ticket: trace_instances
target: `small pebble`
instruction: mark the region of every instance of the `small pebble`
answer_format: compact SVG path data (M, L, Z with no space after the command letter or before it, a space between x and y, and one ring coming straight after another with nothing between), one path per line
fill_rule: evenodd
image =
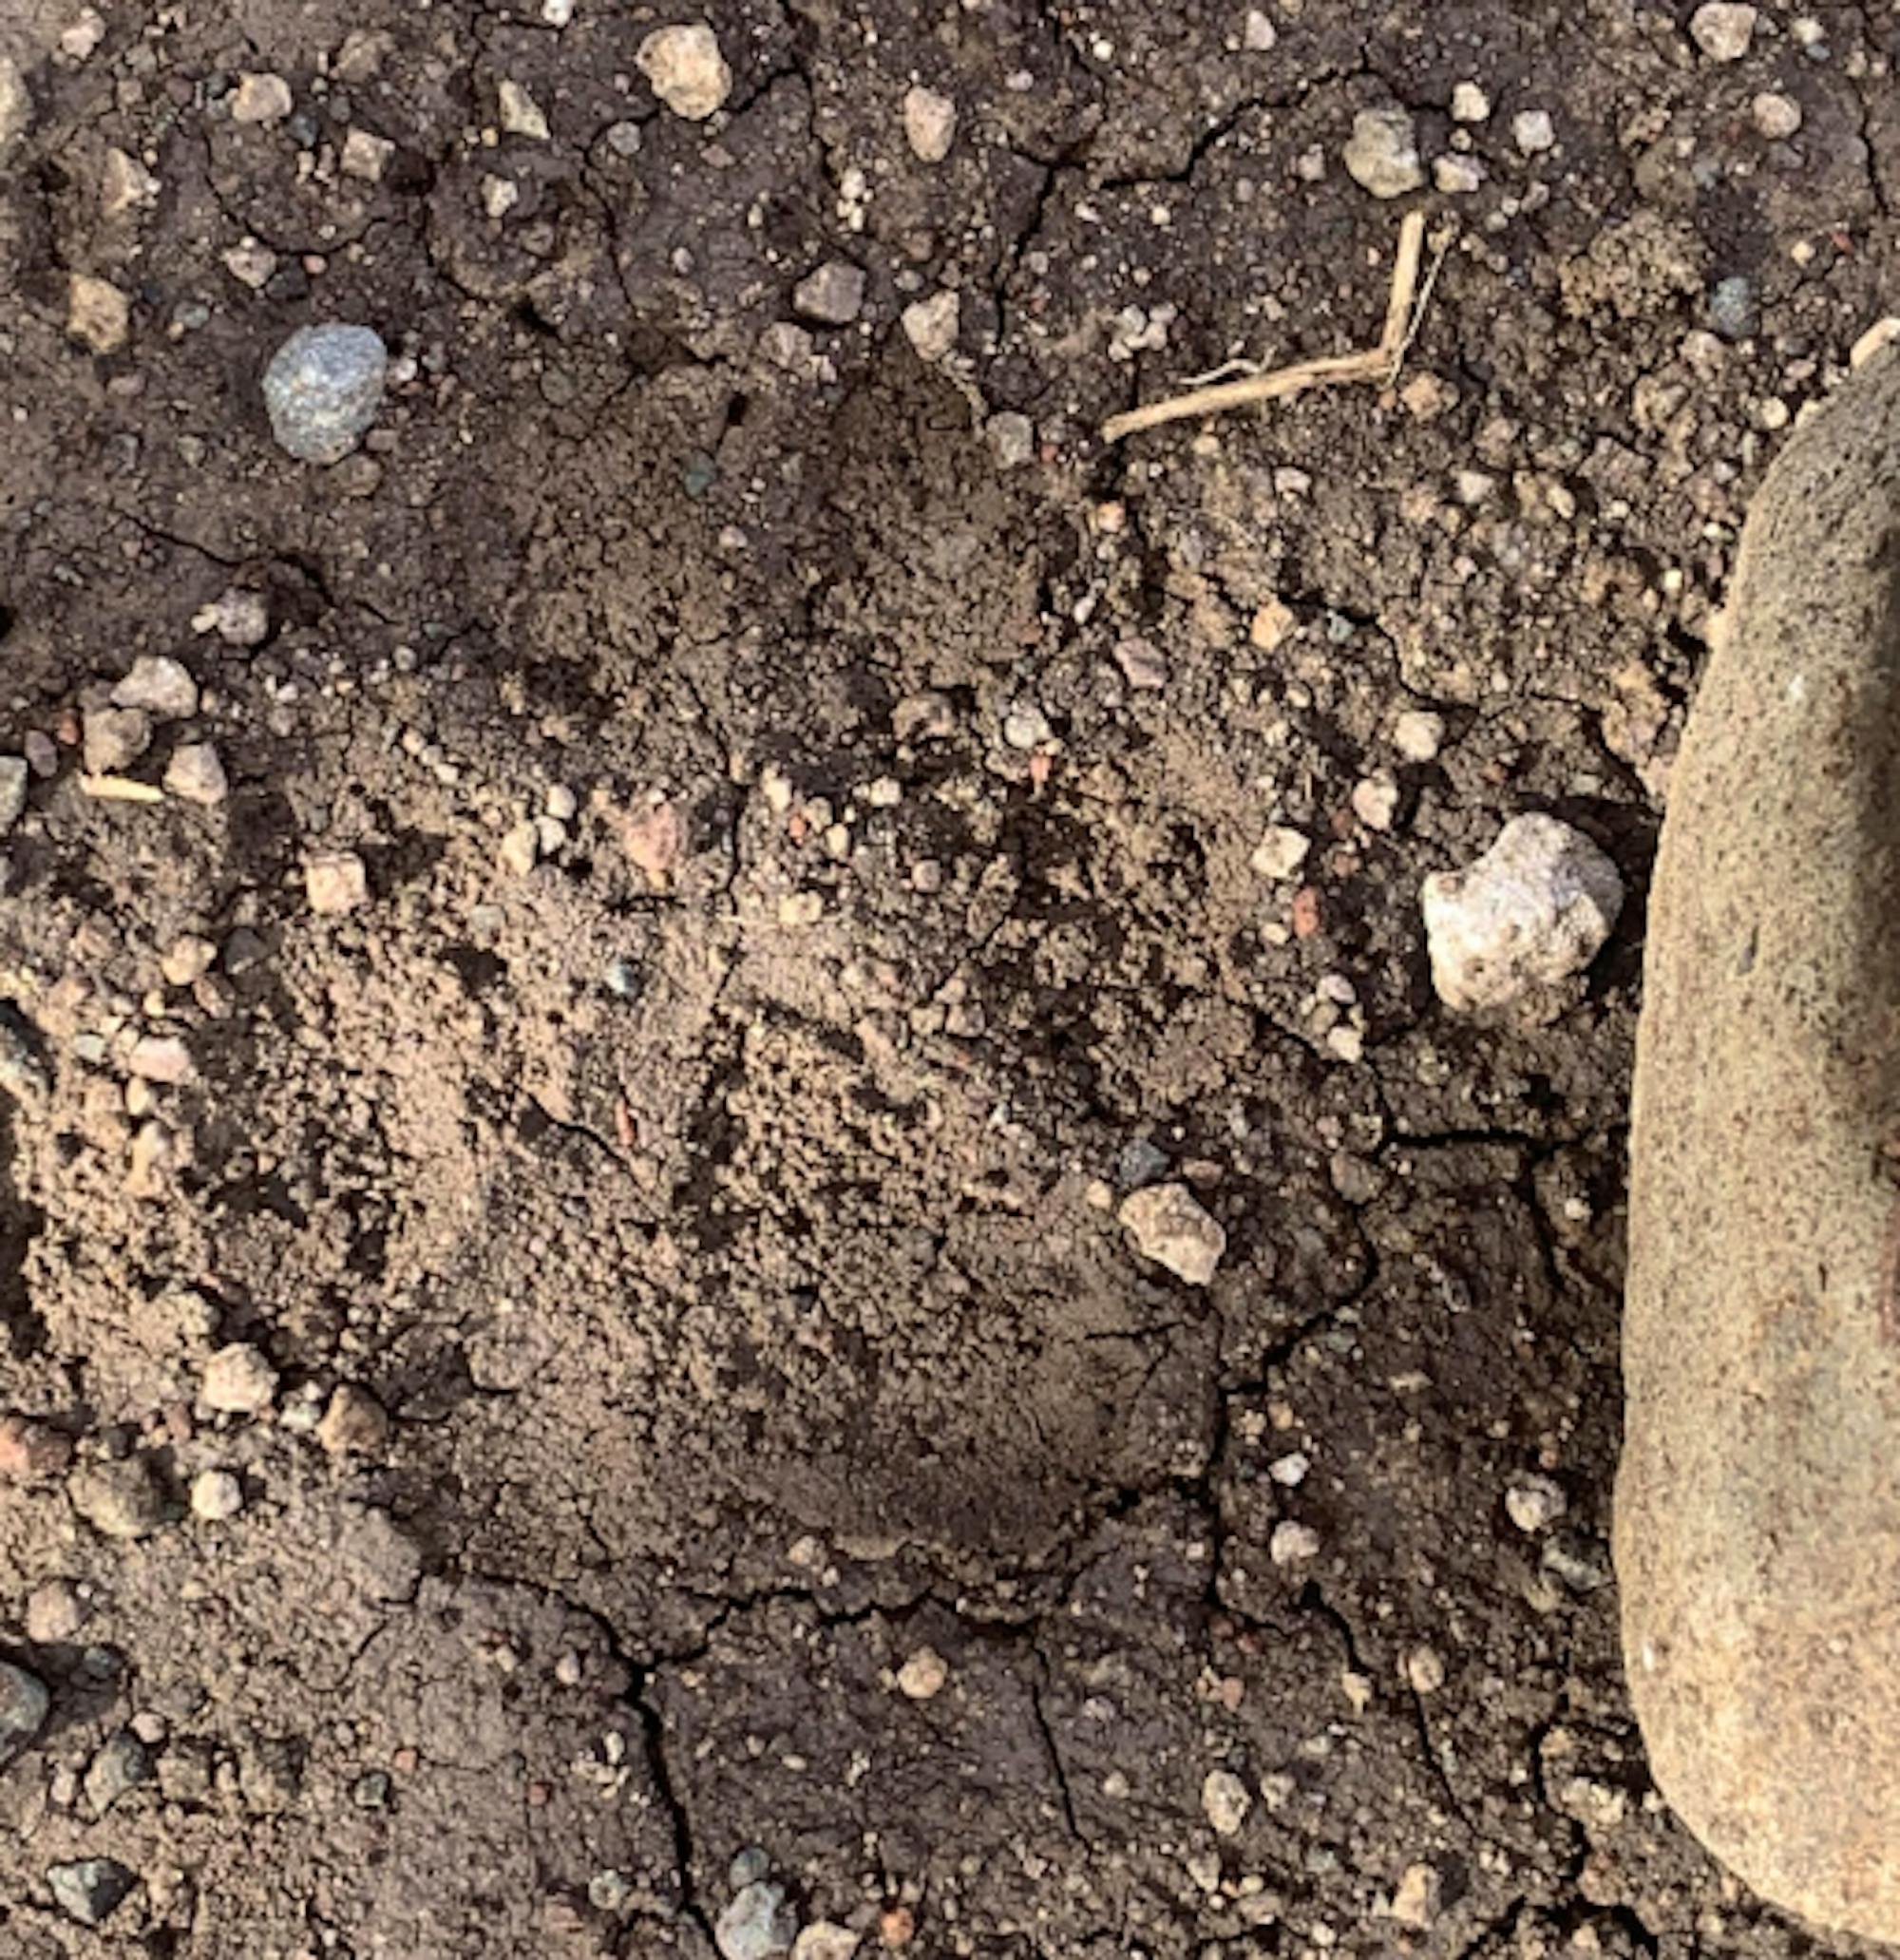
M1464 80L1454 86L1450 102L1450 115L1454 122L1472 124L1482 124L1491 117L1492 105L1486 91L1475 81Z
M238 1514L243 1507L243 1493L239 1478L228 1470L213 1469L200 1472L191 1482L189 1496L190 1508L197 1517L205 1522L222 1522Z
M1443 1881L1436 1869L1429 1864L1416 1863L1407 1868L1394 1894L1389 1915L1399 1924L1422 1931L1431 1929L1438 1917Z
M50 1695L45 1684L35 1675L15 1664L0 1662L0 1767L16 1758L40 1731L50 1710Z
M82 718L82 755L86 770L92 775L109 774L122 771L139 758L151 744L150 719L141 709L88 709Z
M235 587L226 590L219 599L194 618L194 626L200 631L213 631L227 644L248 649L262 645L271 633L268 602L263 594Z
M1183 1183L1153 1185L1132 1192L1122 1201L1117 1216L1142 1256L1161 1265L1191 1285L1208 1285L1226 1250L1226 1239L1223 1227L1200 1206Z
M1361 779L1350 793L1353 811L1369 829L1383 833L1391 828L1399 800L1399 786L1390 775L1382 775Z
M152 1774L150 1755L141 1739L128 1727L118 1730L96 1752L86 1773L83 1788L95 1816L103 1816L130 1790L149 1780Z
M1433 166L1433 179L1435 189L1446 195L1471 195L1480 189L1485 180L1482 165L1476 158L1458 154L1447 154L1434 159Z
M1017 411L1003 410L990 416L984 426L984 434L998 467L1005 470L1019 467L1033 460L1036 447L1036 429L1029 417Z
M68 276L67 333L100 354L111 353L124 346L129 334L130 304L127 295L104 278L75 272Z
M11 831L27 809L31 774L30 764L22 756L0 755L0 838Z
M1375 197L1385 200L1400 197L1424 185L1426 176L1417 151L1416 128L1412 115L1400 108L1378 108L1359 111L1355 117L1353 134L1340 152L1346 170L1356 182Z
M175 987L190 987L210 970L217 957L217 948L211 942L200 937L185 936L174 942L161 959L161 971L167 983Z
M1138 691L1160 691L1167 686L1168 669L1161 652L1145 638L1131 637L1123 639L1115 646L1116 660L1129 686Z
M47 1871L47 1881L56 1905L68 1918L92 1929L104 1924L138 1885L138 1874L112 1858L96 1857L53 1865Z
M960 299L955 291L945 290L905 307L900 319L906 337L921 360L933 363L947 357L956 348L960 330Z
M792 1960L854 1960L861 1944L861 1936L848 1928L834 1922L821 1920L813 1922L803 1929L791 1948Z
M1464 1012L1500 1007L1586 969L1606 941L1622 909L1624 886L1615 866L1588 838L1555 818L1535 813L1511 820L1485 854L1463 871L1431 874L1423 883L1421 901L1434 988L1447 1006Z
M292 90L283 76L271 72L247 72L241 74L238 83L230 99L232 120L241 124L258 125L279 122L289 117L294 105Z
M713 1928L715 1943L724 1960L771 1960L771 1956L788 1952L799 1930L797 1915L782 1885L759 1879L741 1888L720 1912Z
M1442 747L1445 731L1444 717L1433 711L1407 710L1396 715L1393 727L1394 746L1404 760L1416 764L1426 764L1435 759Z
M1047 714L1034 702L1021 702L1012 706L1005 714L1001 728L1002 737L1007 746L1021 752L1032 752L1051 740L1053 733Z
M73 1472L67 1482L67 1494L78 1515L104 1537L133 1540L147 1535L165 1522L166 1499L151 1465L144 1457L135 1456L122 1461L88 1464Z
M42 1583L28 1595L23 1624L28 1640L42 1646L69 1641L86 1622L88 1608L80 1591L70 1581L62 1579ZM0 1760L4 1760L5 1744L0 1741ZM4 1708L5 1697L0 1693L0 1708Z
M898 1670L896 1680L899 1690L911 1701L926 1701L934 1698L947 1683L949 1672L947 1662L933 1648L925 1646L912 1653Z
M1706 0L1691 16L1689 29L1692 37L1705 55L1716 62L1730 63L1742 59L1748 53L1758 16L1754 5L1733 4L1733 0Z
M0 154L4 152L29 128L32 119L32 102L17 61L10 56L0 55Z
M1513 140L1521 154L1530 155L1548 151L1554 147L1556 140L1552 119L1547 110L1534 109L1522 111L1512 117L1511 127Z
M14 1412L0 1418L0 1478L12 1482L31 1482L56 1475L67 1469L72 1456L72 1442L64 1433L44 1422Z
M1526 1534L1535 1534L1559 1520L1568 1511L1568 1500L1561 1487L1548 1476L1532 1475L1514 1479L1507 1489L1504 1501L1507 1513L1513 1525Z
M1758 301L1755 283L1744 276L1736 275L1722 278L1711 290L1708 305L1708 321L1713 331L1726 340L1737 341L1751 337L1759 330L1760 320Z
M100 204L102 215L109 220L154 202L161 190L161 183L138 160L120 148L114 147L107 150L101 177Z
M126 676L114 686L110 699L116 708L141 710L159 720L184 718L197 714L200 699L198 686L187 669L176 659L161 656L140 656Z
M1443 1687L1447 1677L1445 1663L1437 1651L1429 1646L1420 1646L1411 1650L1406 1659L1406 1677L1413 1690L1421 1696L1434 1693Z
M714 114L730 97L733 78L712 28L703 23L661 28L647 35L636 52L636 63L657 97L673 113L691 121L703 121Z
M346 1382L335 1389L315 1431L319 1444L332 1456L375 1455L384 1449L390 1437L390 1418L379 1401L367 1389Z
M373 184L381 181L396 149L395 143L360 128L352 128L345 140L339 161L342 171L350 177Z
M162 783L166 792L180 799L205 808L218 807L229 797L229 780L216 748L207 742L181 745L172 755Z
M260 1349L253 1343L239 1342L223 1346L206 1361L201 1380L200 1399L208 1408L221 1413L256 1414L270 1407L275 1399L280 1377Z
M1257 874L1276 882L1290 880L1299 870L1310 852L1311 841L1303 832L1282 826L1275 826L1268 828L1250 858L1251 867Z
M195 1072L191 1055L184 1041L176 1036L144 1035L135 1042L128 1058L128 1070L131 1075L148 1082L176 1086L191 1079Z
M1271 1562L1279 1568L1308 1562L1318 1555L1320 1550L1320 1537L1311 1527L1290 1520L1282 1520L1275 1526L1269 1539L1268 1550Z
M504 78L499 82L497 92L499 119L503 132L531 141L547 142L551 133L544 113L525 87L512 79Z
M1878 320L1856 338L1849 353L1850 368L1857 370L1900 337L1900 316L1890 315Z
M288 453L301 461L332 465L351 453L374 422L382 405L389 362L383 339L370 328L336 323L300 327L282 343L264 373L263 391L275 439Z
M1244 48L1250 52L1269 52L1278 43L1278 32L1269 15L1259 8L1249 10L1244 21L1242 40Z
M866 285L865 274L860 267L846 260L834 259L822 264L795 286L792 306L801 316L826 324L845 326L856 320L863 309Z
M1267 1468L1271 1480L1284 1488L1298 1488L1305 1479L1311 1469L1310 1459L1304 1453L1296 1451L1287 1454L1272 1461Z
M1252 1798L1241 1779L1228 1769L1215 1769L1206 1774L1202 1788L1202 1805L1210 1827L1221 1836L1231 1837L1240 1832L1251 1808Z
M1751 110L1757 128L1763 137L1772 141L1785 141L1797 133L1802 125L1803 112L1798 103L1792 97L1782 93L1764 91L1753 97Z
M316 855L306 861L305 873L307 903L313 912L321 915L344 914L364 904L368 899L367 871L362 860L355 852L338 851Z
M770 1876L772 1864L770 1854L762 1846L752 1845L741 1849L732 1859L727 1870L728 1884L734 1893Z
M958 124L958 108L952 99L922 85L910 86L902 102L902 121L906 140L917 160L932 165L943 161L953 145Z

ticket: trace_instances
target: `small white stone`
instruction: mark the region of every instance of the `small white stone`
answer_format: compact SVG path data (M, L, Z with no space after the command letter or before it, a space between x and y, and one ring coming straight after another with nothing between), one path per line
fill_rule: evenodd
M1409 113L1400 108L1374 108L1357 113L1351 137L1341 151L1342 162L1353 180L1377 199L1391 200L1421 187L1426 178L1417 151L1415 121Z
M1541 109L1529 109L1513 115L1511 125L1513 141L1521 153L1528 155L1548 151L1554 147L1556 140L1552 119L1548 111Z
M542 0L541 18L543 24L556 29L565 28L571 22L575 10L575 0Z
M203 624L196 618L193 623L200 631L212 630L227 644L247 648L260 646L269 636L270 622L268 603L263 594L231 587L201 617Z
M1428 1645L1422 1645L1411 1649L1406 1658L1405 1668L1407 1681L1415 1692L1422 1696L1434 1693L1443 1687L1448 1674L1444 1661L1438 1651Z
M1553 984L1586 969L1606 941L1622 909L1624 886L1615 866L1587 837L1553 817L1535 813L1511 820L1485 854L1461 872L1431 874L1422 885L1421 901L1434 988L1448 1007L1466 1012L1505 1006L1542 986Z
M122 149L114 147L107 150L101 177L100 203L103 216L109 219L122 216L128 211L154 203L161 190L160 181L148 171L140 161Z
M1249 52L1268 52L1277 45L1278 35L1272 20L1263 10L1256 8L1246 13L1243 30L1243 46Z
M364 905L368 898L367 872L362 860L355 852L336 851L314 855L305 864L306 899L312 912L321 915L338 915Z
M1450 103L1450 113L1453 121L1464 124L1483 124L1492 114L1492 103L1486 91L1475 82L1465 79L1454 86Z
M200 1398L208 1408L221 1413L255 1414L270 1406L277 1388L279 1376L259 1348L252 1343L241 1342L225 1345L210 1358L204 1368Z
M1416 1863L1407 1868L1394 1894L1389 1915L1399 1924L1422 1931L1430 1929L1438 1917L1443 1880L1436 1869L1429 1864Z
M498 83L497 93L499 119L503 132L530 141L547 142L550 130L544 112L526 88L511 78L504 78Z
M500 220L520 201L519 186L509 179L491 173L484 173L481 181L481 193L483 207L488 219Z
M31 98L19 67L12 58L0 54L0 154L4 152L30 127L33 113Z
M1433 761L1440 753L1445 733L1444 717L1433 711L1405 710L1396 717L1393 729L1394 746L1404 759L1415 764L1424 764Z
M143 754L151 740L149 718L141 709L89 709L82 715L82 756L87 772L94 775L107 775L123 771Z
M1268 1551L1272 1563L1280 1568L1309 1562L1320 1553L1320 1537L1311 1527L1290 1520L1282 1520L1275 1526L1269 1539Z
M181 745L170 759L162 782L167 794L207 809L222 805L229 793L228 776L216 748L207 742Z
M1257 874L1277 882L1290 880L1303 864L1311 849L1311 840L1302 831L1283 826L1275 826L1268 828L1250 858L1251 867Z
M953 145L958 124L958 107L952 99L922 85L910 86L902 102L902 119L906 140L913 153L921 162L933 165L943 161Z
M1568 1501L1562 1489L1548 1476L1530 1475L1515 1479L1507 1489L1504 1501L1507 1513L1518 1530L1528 1534L1535 1534L1560 1519L1568 1510Z
M0 837L6 836L17 824L27 808L31 771L29 764L23 756L0 755Z
M1798 103L1791 96L1779 92L1764 91L1754 96L1751 106L1753 118L1760 134L1771 141L1783 141L1794 136L1802 127L1803 112Z
M1033 702L1019 702L1012 706L1005 714L1001 726L1003 739L1007 746L1020 752L1032 752L1052 739L1053 732L1047 716L1038 705Z
M1036 446L1036 429L1029 417L1017 411L1003 410L990 416L984 426L984 435L999 468L1007 470L1024 466L1034 458Z
M67 333L100 354L114 352L124 345L129 334L130 303L127 295L104 278L74 272L68 276Z
M61 52L74 63L83 63L93 53L104 39L107 30L104 19L97 10L89 6L82 9L78 18L60 34L59 41Z
M1469 195L1476 192L1485 181L1482 163L1474 157L1457 154L1447 154L1434 159L1433 165L1433 179L1435 188L1445 195Z
M1229 1837L1239 1834L1251 1808L1252 1799L1241 1779L1228 1769L1216 1769L1206 1773L1202 1789L1202 1805L1209 1825L1219 1836Z
M835 259L823 263L793 288L792 308L803 317L834 326L847 325L857 319L863 308L867 281L863 269L846 260Z
M1303 1482L1311 1468L1310 1459L1303 1452L1289 1452L1271 1462L1267 1468L1271 1480L1284 1488L1297 1488Z
M231 96L231 115L233 121L241 124L265 124L282 121L292 113L294 100L288 82L280 75L271 72L247 72L241 74L237 87Z
M960 296L953 290L942 290L928 297L913 302L902 311L902 323L904 334L921 359L933 364L948 356L957 346L960 315Z
M278 257L273 250L254 238L247 237L222 254L222 261L233 277L253 291L259 291L268 283L277 268Z
M1758 16L1753 5L1734 4L1734 0L1707 0L1694 11L1690 23L1690 34L1706 56L1717 62L1731 63L1741 59L1748 53Z
M115 707L142 710L159 720L187 718L197 714L200 700L198 686L187 669L179 661L166 656L138 656L128 673L112 690L111 700Z
M1225 1252L1226 1241L1223 1227L1202 1208L1184 1185L1174 1183L1147 1187L1129 1195L1119 1208L1118 1218L1141 1254L1192 1285L1208 1285Z
M195 1074L191 1054L183 1040L174 1036L146 1035L138 1039L131 1050L127 1064L130 1075L145 1081L174 1086L189 1081Z
M846 1927L834 1922L821 1920L812 1922L801 1930L791 1948L791 1960L853 1960L861 1946L861 1936Z
M206 1470L196 1475L190 1487L190 1508L195 1515L205 1522L222 1522L237 1514L243 1507L243 1494L239 1479L227 1470Z
M659 100L674 113L689 121L703 121L714 114L730 97L733 78L712 29L704 22L661 28L647 35L636 52L636 63Z
M920 1702L931 1700L941 1691L949 1678L948 1664L933 1647L923 1646L911 1653L898 1670L895 1678L898 1688L907 1699Z
M346 137L340 158L340 166L345 174L370 183L379 183L397 147L393 142L359 128L352 128Z
M1351 803L1356 816L1372 831L1384 832L1390 829L1399 800L1399 790L1396 781L1390 774L1382 773L1360 780L1351 793Z
M1889 315L1875 322L1854 341L1849 354L1850 368L1858 370L1900 336L1900 316Z
M540 855L540 834L537 825L532 820L523 820L511 828L502 838L498 850L498 859L503 868L515 877L526 877L533 869Z

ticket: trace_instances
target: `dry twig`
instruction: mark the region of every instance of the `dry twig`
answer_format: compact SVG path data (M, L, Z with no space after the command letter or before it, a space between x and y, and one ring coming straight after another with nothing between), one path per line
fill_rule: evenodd
M1395 376L1416 331L1443 257L1435 262L1422 296L1417 291L1425 231L1425 214L1416 209L1405 216L1399 232L1383 330L1377 345L1361 352L1311 359L1215 386L1199 387L1110 418L1101 428L1104 441L1112 444L1131 433L1178 420L1204 416L1282 398L1314 387L1362 381L1388 381Z

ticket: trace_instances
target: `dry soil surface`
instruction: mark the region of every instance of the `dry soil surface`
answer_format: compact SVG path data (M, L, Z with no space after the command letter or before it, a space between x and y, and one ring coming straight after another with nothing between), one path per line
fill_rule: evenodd
M276 1960L761 1953L795 1916L806 1953L1034 1959L1846 1954L1753 1902L1699 1853L1652 1795L1619 1671L1606 1524L1617 1443L1623 1120L1645 879L1675 739L1749 493L1779 438L1899 295L1900 21L1888 7L1691 10L1652 1L717 0L706 13L732 73L722 108L692 122L656 99L638 54L669 14L619 0L0 1L0 750L32 766L0 872L0 1652L45 1685L0 1698L0 1950ZM1530 809L1587 830L1631 886L1620 931L1558 1014L1479 1022L1434 999L1416 891ZM1341 162L1360 110L1398 110L1444 257L1402 378L1103 447L1100 418L1228 360L1345 352L1376 338L1400 212ZM321 469L273 444L258 377L292 330L328 319L376 327L395 361L366 447ZM1188 1185L1228 1235L1206 1289L1138 1258L1115 1208L1156 1180ZM139 656L181 661L198 701L129 733L98 714ZM177 748L211 744L229 782L210 802L161 791ZM363 902L314 910L310 865L356 858Z

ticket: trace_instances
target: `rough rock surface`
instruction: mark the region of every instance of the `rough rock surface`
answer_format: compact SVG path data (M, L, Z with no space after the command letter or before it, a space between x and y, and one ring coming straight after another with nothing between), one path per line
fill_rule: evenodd
M1900 810L1900 523L1890 489L1900 471L1900 360L1889 353L1789 444L1750 511L1726 618L1678 759L1652 898L1633 1105L1629 1271L1624 1358L1629 1409L1614 1530L1628 1677L1659 1786L1691 1828L1766 1896L1827 1926L1900 1941L1900 1624L1891 1608L1900 1564L1900 1297L1896 1297L1894 1149L1900 1138L1900 919L1892 896Z

